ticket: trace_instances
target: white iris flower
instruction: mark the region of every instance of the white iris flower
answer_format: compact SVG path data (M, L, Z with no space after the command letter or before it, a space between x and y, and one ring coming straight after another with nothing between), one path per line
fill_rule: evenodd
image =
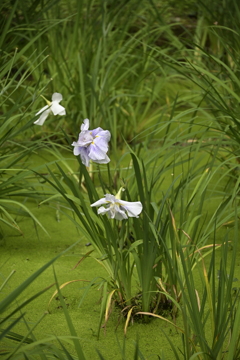
M138 216L141 212L143 207L141 203L142 202L132 202L124 201L118 198L118 197L119 192L116 196L110 194L106 194L105 196L106 197L99 200L92 204L91 203L92 208L94 206L106 205L106 207L102 206L97 210L98 214L107 214L109 218L120 220L126 219L129 217L134 217L138 218L140 216Z
M59 104L60 101L62 101L62 95L59 93L54 93L52 96L52 102L50 102L45 99L47 101L47 105L45 106L38 112L35 114L37 115L41 114L39 118L34 122L34 124L42 126L44 123L46 119L51 112L55 115L66 115L66 112L64 107Z

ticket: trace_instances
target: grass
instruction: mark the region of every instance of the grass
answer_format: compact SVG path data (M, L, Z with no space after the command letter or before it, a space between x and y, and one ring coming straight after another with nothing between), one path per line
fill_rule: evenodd
M24 218L17 218L25 235L24 237L14 237L10 233L1 246L1 258L6 260L1 270L1 275L4 279L13 269L17 271L11 278L5 291L2 295L6 296L15 287L57 254L67 249L71 243L77 242L80 238L78 233L66 216L62 215L60 222L57 221L55 209L48 209L46 214L46 206L38 208L36 203L31 209L45 227L48 228L48 224L51 223L51 239L39 229L40 242L36 240L35 231ZM122 345L124 321L121 321L115 334L115 328L118 321L119 313L116 308L110 318L105 329L101 329L100 341L97 341L97 328L100 306L100 294L95 287L89 291L79 307L83 294L86 289L86 283L74 283L65 287L62 292L74 325L78 333L86 358L96 358L95 348L98 348L106 359L113 356L117 359L121 357L119 348L117 344L116 335ZM163 351L166 359L172 358L170 347L164 338L161 328L176 345L181 346L181 337L174 327L156 319L149 324L139 324L136 319L128 329L126 341L126 356L131 358L134 351L134 345L138 335L140 348L146 357L155 354L159 354ZM83 239L74 248L63 255L54 265L59 284L76 279L92 280L99 281L99 276L106 277L105 271L92 259L87 259L76 269L72 270L74 266L88 249L85 245L85 240ZM34 331L35 336L39 338L53 334L57 336L66 335L67 327L60 301L53 299L49 309L51 314L47 314ZM32 327L48 309L48 303L55 289L53 287L26 308L26 320ZM24 300L41 289L46 287L54 282L53 270L49 268L27 289L21 299ZM216 260L215 268L219 270L220 254L221 250L216 250ZM201 280L195 274L196 288L201 289ZM183 326L180 314L176 323L179 327ZM18 326L20 333L24 331L24 323ZM67 345L68 350L72 351L72 345ZM206 260L206 267L210 260L208 256ZM234 276L239 277L237 268ZM149 343L149 333L153 334ZM226 271L229 272L229 264Z
M60 213L60 222L58 222L59 216L55 209L49 209L47 214L48 205L42 205L39 209L36 201L32 211L46 228L51 222L51 239L45 235L39 230L40 241L36 243L34 227L29 232L29 222L22 219L21 217L16 219L21 227L24 234L26 234L25 239L20 241L21 237L10 238L6 238L3 244L5 250L9 261L4 265L4 277L14 268L10 257L14 250L14 259L19 259L20 266L24 265L25 271L21 273L22 279L26 278L33 271L39 268L41 264L54 255L68 248L69 245L79 239L79 235L77 231L68 220L65 215ZM93 342L96 342L96 346L108 359L109 354L105 353L104 346L106 342L112 342L113 356L117 357L116 353L120 352L115 338L114 331L119 316L118 311L115 310L109 319L106 326L106 336L104 329L101 329L100 347L97 338L97 324L99 316L100 306L99 301L101 297L99 292L95 288L87 291L83 302L81 302L84 292L82 287L86 289L86 282L82 283L71 283L62 290L63 294L66 298L66 302L79 336L83 338L81 342L86 356L94 356L92 352L89 352L89 342L83 339L89 338L91 332L91 349ZM87 240L82 240L70 254L66 252L65 256L54 265L59 284L63 284L75 279L93 280L100 284L99 274L102 273L102 278L106 278L106 271L101 270L101 266L89 259L85 259L83 263L76 269L72 270L81 257L89 250L84 245ZM127 354L132 354L134 347L132 344L136 339L137 332L140 337L139 345L141 349L144 349L147 343L143 339L147 339L145 335L145 331L156 332L156 347L148 344L149 351L159 354L160 349L158 336L162 339L162 335L159 329L160 324L155 321L146 329L147 324L136 325L136 319L133 325L129 327L127 335ZM46 316L37 328L35 332L37 337L42 333L51 328L55 335L60 335L65 334L66 326L61 319L64 318L59 300L53 299L50 306L51 314ZM29 306L28 315L32 322L36 322L47 309L47 305L54 291L50 290L40 299L39 304ZM28 289L28 294L34 293L43 287L39 284L46 286L54 282L54 275L50 268L47 273L38 280L35 287ZM174 333L175 342L178 336L173 327L164 325L165 330L170 333L171 339ZM118 337L121 338L124 325L123 318L117 330ZM170 351L168 347L164 341L162 346L166 353ZM45 159L49 160L49 155L38 153ZM78 315L78 313L84 324L79 324ZM182 322L178 317L177 321L178 327ZM89 328L89 322L96 325ZM14 288L14 275L11 280ZM96 278L96 268L97 270L98 278ZM87 310L91 309L89 316ZM6 265L10 262L10 268ZM21 278L17 277L17 283ZM80 309L77 307L81 303ZM178 345L181 346L180 340ZM83 320L84 316L87 320Z
M29 225L26 221L22 224L23 228L28 235L20 241L19 237L9 237L2 250L2 258L6 259L4 266L1 270L2 278L15 268L16 273L8 284L8 292L30 275L49 259L65 249L72 243L79 239L79 235L72 225L70 221L63 216L59 224L55 217L55 210L48 209L48 219L46 219L46 210L41 208L35 210L45 227L49 222L49 218L54 226L51 239L42 233L40 242L33 241L34 233L29 231ZM98 348L107 357L113 356L117 358L119 351L115 335L119 336L119 341L122 342L123 323L119 325L116 335L114 330L119 316L117 310L106 326L106 332L102 329L101 342L97 341L96 332L100 306L99 302L100 298L100 294L95 287L90 291L80 307L79 307L86 284L82 283L75 283L62 290L70 313L83 345L87 358L96 356L95 348ZM95 278L96 283L100 281L99 276L106 276L105 270L93 260L87 258L76 270L72 270L74 266L82 256L89 248L85 247L85 242L83 239L71 252L67 253L55 263L54 267L60 284L70 280L82 278L90 281ZM60 301L54 299L50 306L50 312L39 325L34 332L36 337L41 337L44 332L46 337L51 334L60 335L66 334L66 325L63 312L60 307ZM30 326L37 321L48 309L48 303L55 289L51 289L27 308L27 318ZM52 269L50 268L32 286L28 288L24 298L38 291L42 288L54 282L54 277ZM134 352L134 344L139 328L132 328L128 333L127 350L130 354ZM144 324L140 328L144 339L144 333L148 330ZM155 352L157 351L158 341L156 336ZM105 352L108 348L112 348L112 353ZM18 328L23 332L24 323ZM152 325L153 330L159 326L152 324ZM20 270L24 265L24 271ZM14 258L10 256L14 253ZM87 309L91 309L90 313Z
M1 251L1 325L0 342L11 351L2 354L4 359L18 359L23 351L25 358L48 358L54 356L60 359L110 357L142 359L146 357L186 359L237 359L239 355L238 287L234 280L238 277L237 244L238 234L239 94L238 67L240 10L236 1L209 4L202 0L195 9L191 1L182 2L176 11L169 11L172 2L143 1L103 2L96 0L77 2L73 1L29 2L23 6L22 0L17 0L11 9L5 1L0 5L1 19L1 110L0 114L1 174L0 189ZM72 141L76 140L82 120L90 118L91 130L98 126L111 132L109 155L112 161L107 165L92 164L89 170L72 153ZM122 186L124 200L141 202L144 207L140 217L121 222L99 215L90 205L107 193L116 194ZM66 109L66 117L50 115L42 127L33 125L36 112L45 105L42 96L51 99L53 91L63 94L62 104ZM191 29L183 13L194 8L196 18ZM15 266L25 269L16 277ZM120 345L114 336L121 312L117 333ZM100 353L90 350L93 343ZM69 250L69 246L80 239L79 243ZM165 338L160 330L163 325L165 329ZM84 245L91 241L90 249ZM49 333L42 341L47 328ZM150 320L151 316L162 319Z
M1 258L6 259L0 273L4 279L12 270L17 270L10 280L3 295L9 292L55 255L67 249L69 245L80 239L79 234L66 217L62 214L60 222L57 221L55 209L49 209L46 214L46 206L40 207L34 206L30 208L47 229L51 222L51 239L40 230L40 241L36 241L35 231L24 218L18 220L25 235L24 237L8 236L1 247ZM80 307L78 307L86 287L86 283L73 283L62 290L70 314L81 341L85 355L89 358L96 356L95 349L97 347L107 359L113 356L120 359L120 351L117 344L116 335L122 345L124 322L122 318L115 334L115 329L119 315L117 308L112 314L105 329L101 329L100 341L97 341L97 325L99 317L100 303L100 294L95 287L88 292ZM174 342L181 346L181 339L174 327L155 320L148 324L140 324L136 321L130 326L127 333L126 348L127 355L131 358L134 351L134 345L138 335L140 348L146 357L152 354L159 354L164 351L166 358L171 358L171 351L162 333L161 327ZM106 277L106 272L92 259L87 259L73 271L74 266L87 250L92 247L86 247L84 238L79 244L59 259L54 265L59 284L75 279L79 279L100 281L99 276ZM46 315L34 331L36 337L41 338L43 333L47 336L51 335L66 335L67 327L61 307L60 301L53 299L50 308L50 314ZM26 308L26 319L29 323L32 327L48 309L48 303L55 289L53 287ZM25 292L22 300L54 282L53 268L49 268ZM177 325L181 327L182 322L180 315L177 319ZM18 328L21 333L25 327L23 323ZM149 343L149 333L154 334ZM66 347L72 351L72 346ZM221 259L217 255L218 262ZM238 278L238 272L234 275Z

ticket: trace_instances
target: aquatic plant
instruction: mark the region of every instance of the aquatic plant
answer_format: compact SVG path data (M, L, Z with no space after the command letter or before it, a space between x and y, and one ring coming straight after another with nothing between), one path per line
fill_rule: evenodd
M147 321L153 316L169 323L182 334L182 348L169 340L175 359L237 359L239 355L239 304L238 289L232 290L236 265L239 179L238 173L239 153L239 103L238 58L239 46L238 31L239 23L231 16L234 28L227 22L219 26L210 24L206 31L204 19L199 17L194 37L186 27L183 37L176 33L174 25L165 21L158 2L130 1L121 3L91 1L73 2L60 2L51 9L54 3L39 2L37 6L25 9L18 0L11 10L1 3L1 13L9 15L3 23L0 44L4 46L1 71L2 86L1 115L1 222L13 228L20 230L14 216L16 210L31 216L36 225L40 223L18 196L36 198L40 205L57 201L57 211L70 207L74 215L72 222L94 249L81 256L75 267L82 266L82 260L92 256L107 272L98 287L101 291L101 304L97 335L105 328L114 307L123 318L125 335L130 322ZM21 356L43 357L74 358L63 345L66 339L58 338L59 347L30 337L32 328L23 336L12 330L23 318L22 314L15 320L5 313L15 296L30 284L29 280L0 303L2 314L1 342L10 341L11 350L4 348L6 359ZM68 117L48 124L40 130L33 126L39 96L47 91L51 94L56 88L63 94ZM30 170L22 159L41 147L55 156L56 161ZM80 343L61 294L61 288L55 275L56 289L67 321L75 351L79 359L85 359ZM41 125L53 106L55 113L66 113L60 103L62 96L52 99L55 104L49 104L37 112ZM72 145L80 168L76 171L61 153L62 149L72 152ZM82 126L78 141L72 142L81 122L88 115L95 129L92 133L86 120ZM217 279L216 254L218 250L221 254L220 275ZM195 280L196 269L200 274L202 289L196 288ZM233 8L239 18L239 7L235 0L225 8ZM234 223L234 236L228 228L220 240L219 233ZM115 195L120 187L125 189L121 200ZM136 345L135 359L144 358ZM210 13L208 6L203 4L203 17ZM100 140L101 152L93 146ZM19 305L11 314L15 314L24 307ZM178 317L183 319L183 326L177 325ZM43 268L30 279L37 279ZM20 42L20 51L12 49ZM26 302L43 293L45 288ZM88 169L91 160L97 162ZM102 131L103 139L96 138ZM46 55L46 43L50 57ZM95 291L89 285L87 291ZM51 190L47 197L45 189ZM215 10L210 17L215 18ZM105 213L111 216L98 216ZM111 132L111 144L108 148Z

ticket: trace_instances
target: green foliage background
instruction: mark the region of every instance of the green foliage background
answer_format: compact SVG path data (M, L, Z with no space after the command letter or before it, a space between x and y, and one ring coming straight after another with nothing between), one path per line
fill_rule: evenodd
M240 9L237 1L183 1L176 3L171 1L141 0L32 1L1 1L0 46L1 55L0 70L1 93L0 102L0 210L2 247L10 231L23 234L18 218L23 216L34 224L36 238L40 229L51 234L51 226L42 225L32 209L32 204L56 207L56 220L63 213L68 216L84 238L93 244L96 253L84 255L82 259L92 256L103 264L108 274L98 285L102 295L99 321L95 333L100 336L102 324L108 321L113 305L117 303L125 311L125 332L130 321L141 312L145 320L152 316L168 322L182 334L182 344L177 346L167 337L175 359L239 359L239 312L238 287L234 286L234 273L237 260L239 198L239 58L240 44L239 39ZM4 291L13 273L3 277L0 308L1 344L0 353L3 359L38 358L85 359L82 348L55 275L54 281L68 326L68 333L58 338L36 339L22 312L26 305L42 295L48 289L40 290L26 300L14 302L45 269L55 262L55 257L10 293ZM93 167L91 175L73 156L71 142L77 138L82 121L86 117L90 118L91 128L99 126L110 131L112 136L109 154L112 163L107 167ZM145 207L140 218L120 225L98 216L88 205L107 192L115 194L122 185L126 188L125 200L134 201L139 198ZM36 112L45 105L42 95L50 100L53 92L61 92L67 115L62 117L49 116L43 127L33 126ZM162 300L171 302L171 319L164 317L158 307ZM13 329L24 320L27 329L22 336ZM193 269L198 269L202 287L197 286ZM134 359L144 358L137 344ZM65 342L73 344L74 354L64 346ZM183 324L179 327L174 322L177 313ZM220 245L221 261L217 266L217 249ZM124 345L119 358L127 358ZM139 302L136 286L142 298ZM136 240L133 244L128 241L130 237Z

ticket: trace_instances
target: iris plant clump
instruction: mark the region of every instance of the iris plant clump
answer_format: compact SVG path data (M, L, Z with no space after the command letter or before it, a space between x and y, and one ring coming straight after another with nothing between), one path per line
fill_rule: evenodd
M101 292L101 309L97 337L99 337L103 322L105 327L114 306L121 309L121 314L126 320L124 328L125 334L131 318L149 321L149 314L162 320L169 314L174 319L174 323L165 319L174 326L178 311L182 313L187 328L182 330L178 327L185 335L184 340L188 353L186 359L190 359L192 352L200 346L204 353L213 354L212 359L216 358L215 353L220 352L227 336L230 322L234 317L235 307L229 316L229 305L232 301L228 277L222 276L221 288L218 293L212 292L215 287L214 270L209 272L209 277L206 278L205 295L200 307L204 310L206 307L212 319L212 336L217 350L213 353L208 345L205 336L205 329L210 322L205 315L206 311L199 311L199 297L194 285L193 270L198 263L203 263L202 250L213 248L213 259L210 263L214 264L215 248L216 244L206 244L209 234L221 224L213 217L206 230L200 232L203 223L196 221L195 211L190 214L188 210L193 198L196 205L200 203L197 218L201 217L202 206L211 177L209 164L190 192L188 184L194 184L196 174L188 173L186 183L183 177L180 183L170 180L170 185L166 193L158 203L156 196L165 175L164 168L172 163L172 157L167 157L164 165L157 165L155 156L148 162L141 161L134 152L130 150L132 174L127 178L126 199L130 200L138 194L141 201L126 201L121 199L122 187L116 195L111 194L111 185L106 185L101 182L104 196L100 196L91 176L92 171L87 168L95 162L99 164L108 164L110 160L107 154L111 137L110 132L99 127L89 131L89 119L85 119L81 126L78 140L73 142L73 154L77 156L80 164L80 176L72 176L74 172L68 173L57 164L62 180L49 169L50 173L55 184L47 177L40 175L47 181L54 186L71 207L79 220L78 226L81 232L95 248L86 254L75 267L91 254L106 271L107 277L101 279L97 285ZM52 99L52 103L40 111L41 115L38 121L42 124L50 112L64 114L59 102L62 98L54 93ZM224 327L220 326L214 317L222 312ZM182 211L180 220L175 218L175 211L179 211L179 200ZM221 217L224 213L224 222L226 222L224 207L217 215ZM223 308L225 290L229 300ZM192 317L195 322L189 332L189 324ZM178 221L184 224L182 229L176 226ZM84 186L79 186L79 179L84 179ZM228 244L228 233L224 239L224 244ZM213 301L220 294L220 302ZM194 152L199 150L198 146L190 150ZM229 205L232 209L232 200L229 196ZM227 265L227 257L225 257L224 270ZM233 278L234 265L230 274ZM213 277L211 289L209 280ZM196 156L193 165L199 160ZM192 330L192 339L188 336ZM109 179L112 174L108 171ZM234 333L239 334L238 328ZM164 151L169 147L167 143ZM236 244L238 239L236 230ZM230 212L229 219L233 216Z

